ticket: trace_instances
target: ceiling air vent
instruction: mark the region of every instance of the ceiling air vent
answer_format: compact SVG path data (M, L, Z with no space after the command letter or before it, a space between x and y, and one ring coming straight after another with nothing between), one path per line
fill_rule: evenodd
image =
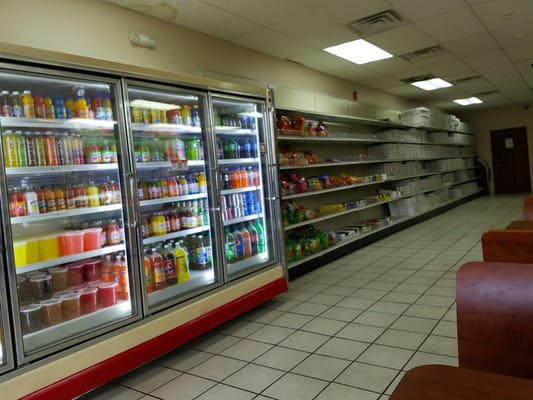
M452 81L452 83L458 85L471 82L482 79L481 76L477 75L475 76L473 76L462 78Z
M395 11L387 10L382 12L368 16L352 22L350 26L362 35L367 35L391 29L401 25L403 25L403 21L399 15Z
M499 92L496 90L489 90L491 91L487 91L473 94L476 96L486 96L491 95Z
M417 61L424 60L428 58L434 57L443 53L445 51L439 46L434 46L426 48L407 53L401 56L408 61Z

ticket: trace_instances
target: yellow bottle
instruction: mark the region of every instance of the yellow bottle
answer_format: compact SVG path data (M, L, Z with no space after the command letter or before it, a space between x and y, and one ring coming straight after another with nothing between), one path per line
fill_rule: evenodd
M178 283L182 283L188 281L190 278L190 274L188 262L187 254L186 250L182 247L181 242L177 243L173 249L173 252L176 259L176 263L178 278Z
M86 100L84 97L80 96L81 97L78 97L74 103L75 115L77 118L81 118L85 119L89 118L88 108Z
M35 114L34 101L30 90L24 90L22 95L21 97L21 101L23 112L23 116L26 118L35 118Z
M3 137L3 141L4 155L6 167L18 167L19 165L18 159L17 148L16 136L10 131L6 131L6 133Z

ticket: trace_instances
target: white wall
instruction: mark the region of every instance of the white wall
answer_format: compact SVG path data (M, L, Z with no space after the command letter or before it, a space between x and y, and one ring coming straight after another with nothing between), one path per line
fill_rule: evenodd
M357 89L361 102L397 110L413 107L410 103L399 97L329 76L286 61L265 55L185 28L134 12L100 0L2 0L0 4L0 40L5 43L132 65L164 71L198 76L204 71L216 76L229 78L236 76L252 82L268 83L295 91L294 100L300 102L312 97L345 99L351 103L352 90ZM155 38L158 44L154 50L134 47L127 41L130 32L140 32ZM342 108L353 108L343 104Z
M476 136L476 150L479 155L487 161L493 170L491 150L490 131L494 130L526 126L528 134L528 151L530 163L530 175L532 178L532 188L533 186L533 108L526 109L523 107L505 107L496 109L476 111L465 113L460 118L472 125ZM494 186L491 179L490 190L494 194Z

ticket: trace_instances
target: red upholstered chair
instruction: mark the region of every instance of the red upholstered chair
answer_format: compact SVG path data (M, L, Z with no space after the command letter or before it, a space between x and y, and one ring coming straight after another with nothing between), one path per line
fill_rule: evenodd
M459 367L533 379L533 264L477 262L471 262L463 265L457 273L456 289Z
M529 196L524 199L523 204L523 214L524 220L533 220L533 196Z
M533 230L494 229L496 230L490 230L484 233L481 240L484 261L489 262L533 263Z

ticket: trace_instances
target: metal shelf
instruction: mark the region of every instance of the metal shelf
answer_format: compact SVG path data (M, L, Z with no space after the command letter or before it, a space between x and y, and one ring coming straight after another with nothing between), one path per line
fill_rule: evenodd
M154 162L136 162L136 170L147 170L162 169L182 171L186 171L192 167L205 167L205 160L182 160L181 163L174 164L170 161Z
M122 204L114 204L112 205L95 207L79 208L67 210L53 212L35 215L31 215L19 217L11 217L10 219L11 225L36 222L47 220L63 218L83 215L100 213L107 212L117 211L122 209Z
M237 127L221 126L215 126L215 133L218 135L234 135L238 136L245 135L257 135L257 131L256 130L246 129L242 129Z
M241 223L257 219L263 218L263 214L261 213L257 213L259 214L254 214L247 216L236 218L226 221L224 221L223 225L226 226L235 225L233 224Z
M118 163L110 163L108 164L90 164L68 165L49 166L27 167L9 167L5 169L7 176L29 175L52 174L60 174L76 172L102 172L115 170L118 171Z
M231 189L220 190L221 195L225 195L239 193L256 191L261 189L261 187L259 186L248 186L250 187Z
M17 267L16 270L17 274L24 273L39 269L52 267L58 265L95 257L126 250L125 244L119 244L121 245L107 246L99 249L67 256L61 257L26 265L21 267Z
M33 128L56 129L106 129L110 130L115 128L116 121L110 121L86 119L81 119L79 118L62 120L52 119L24 118L8 117L0 117L0 123L3 128Z
M389 139L381 139L376 137L372 138L342 137L309 137L287 136L281 136L277 135L276 139L283 142L319 143L330 143L343 144L350 143L355 144L359 143L368 144L384 144L388 143L403 144L430 145L463 147L474 146L471 144L461 144L442 142L412 141Z
M203 128L199 127L194 127L186 125L170 124L153 124L135 123L131 123L132 131L147 132L156 132L154 133L167 132L179 133L190 134L201 134Z
M168 240L195 234L210 230L209 226L202 226L200 227L192 228L169 233L168 234L148 237L143 239L143 245L147 245Z
M229 165L227 166L233 165L244 164L259 163L259 158L240 158L238 159L219 159L218 162L219 166L224 166Z
M207 193L201 193L197 194L185 195L180 196L170 197L166 197L157 199L145 200L140 201L139 204L141 207L148 206L163 204L170 203L178 201L185 201L201 199L207 198Z

